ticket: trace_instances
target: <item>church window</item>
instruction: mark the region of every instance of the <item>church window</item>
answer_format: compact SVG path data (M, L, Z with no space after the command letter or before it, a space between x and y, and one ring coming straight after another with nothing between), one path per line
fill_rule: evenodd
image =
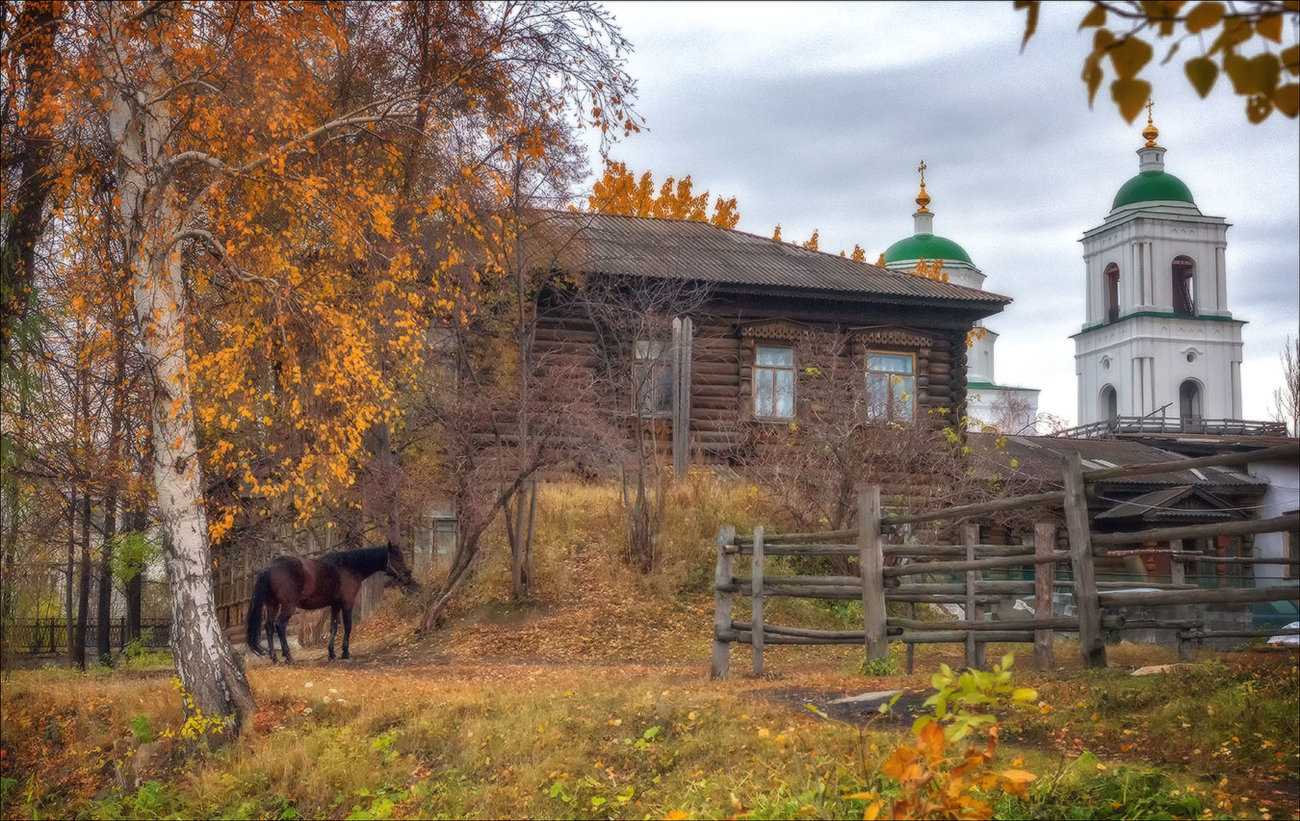
M1117 422L1118 416L1118 410L1117 395L1115 390L1111 385L1107 385L1102 388L1100 396L1100 408L1102 416L1109 424L1113 425Z
M915 360L911 354L869 351L866 360L867 411L869 418L896 421L910 421L914 418Z
M1112 263L1105 268L1104 275L1105 282L1106 322L1115 322L1119 317L1119 294L1120 272L1118 264Z
M1195 263L1190 257L1180 255L1172 261L1173 310L1179 316L1196 316L1195 295Z
M1184 433L1189 431L1189 427L1200 423L1202 419L1201 393L1198 384L1193 380L1186 380L1180 385L1179 394L1180 417Z
M661 341L653 340L636 340L634 348L633 374L636 406L640 412L656 415L671 413L673 405L673 376L668 345Z
M759 418L785 420L794 418L794 393L795 387L794 350L787 347L756 347L753 383L754 415Z

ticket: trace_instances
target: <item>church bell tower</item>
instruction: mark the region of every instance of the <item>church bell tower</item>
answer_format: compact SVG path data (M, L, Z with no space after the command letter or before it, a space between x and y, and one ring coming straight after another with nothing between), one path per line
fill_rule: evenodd
M1148 426L1162 421L1165 430L1197 431L1205 420L1242 418L1242 321L1233 318L1228 306L1225 258L1227 224L1224 218L1202 214L1184 182L1163 169L1166 149L1159 145L1148 102L1148 122L1142 133L1146 143L1138 149L1139 173L1124 184L1114 198L1112 209L1101 225L1086 232L1082 239L1085 263L1086 319L1082 330L1075 335L1079 425L1102 422L1129 425L1138 417Z

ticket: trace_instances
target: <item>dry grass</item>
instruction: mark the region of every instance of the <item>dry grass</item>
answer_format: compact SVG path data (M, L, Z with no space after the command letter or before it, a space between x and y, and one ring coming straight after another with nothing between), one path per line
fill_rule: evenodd
M862 803L844 798L879 777L873 773L908 725L877 725L864 736L852 725L823 719L801 705L852 692L899 688L922 694L939 663L962 665L961 646L918 647L916 674L874 678L857 675L860 648L769 647L766 680L748 679L748 648L732 649L733 680L709 683L714 539L720 523L747 529L764 514L755 490L700 474L679 486L662 535L660 571L646 578L622 565L617 499L610 489L573 484L546 486L538 513L537 588L529 603L509 603L504 545L497 549L443 630L421 635L401 617L407 604L394 594L379 615L358 626L352 662L330 664L308 651L292 670L249 660L260 711L238 744L214 754L187 753L180 745L141 768L141 787L131 783L140 727L178 730L182 716L167 674L76 675L57 671L14 672L1 693L3 817L431 818L494 817L646 818L683 810L695 817L861 817ZM1082 671L1073 646L1063 642L1056 653L1063 671L1045 676L1026 671L1027 648L990 647L990 659L1011 648L1022 654L1018 681L1037 687L1049 706L1044 713L1005 719L1004 750L1046 776L1090 748L1108 763L1179 769L1179 789L1197 789L1212 817L1300 816L1293 792L1273 795L1276 779L1300 781L1300 740L1287 712L1300 712L1294 655L1240 656L1228 665L1201 664L1184 674L1136 685L1122 670ZM854 616L805 601L768 608L773 617L789 624L836 624ZM1108 650L1113 666L1174 662L1173 650L1121 644ZM1213 717L1188 713L1197 703L1215 708Z

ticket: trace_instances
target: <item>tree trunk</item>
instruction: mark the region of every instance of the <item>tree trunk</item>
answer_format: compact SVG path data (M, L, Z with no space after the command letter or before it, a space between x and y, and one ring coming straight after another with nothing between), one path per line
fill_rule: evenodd
M192 407L185 333L187 307L177 232L182 228L175 195L163 172L170 159L166 142L175 124L159 87L118 73L126 63L116 40L123 36L114 23L120 12L107 2L98 6L104 21L100 42L101 65L112 107L108 114L109 131L118 153L116 181L122 225L128 230L128 257L142 348L152 387L153 475L159 515L165 537L164 554L169 580L172 622L171 643L177 672L194 708L211 717L226 716L235 732L256 709L243 667L218 625L210 568L212 563L203 493L202 468ZM145 59L161 65L166 56L160 43Z
M91 501L90 493L82 493L82 513L80 548L80 572L78 586L78 597L76 621L73 644L70 648L70 659L73 665L82 670L86 669L86 653L87 629L92 567L90 553Z
M144 567L125 583L125 630L124 643L139 639L141 635L141 622ZM148 525L147 515L144 510L133 511L130 527L131 531L143 533Z
M112 479L108 496L105 502L105 518L99 567L96 636L98 663L107 666L112 664L110 636L112 581L112 554L116 532L116 519L117 495L116 482Z
M112 559L117 529L118 499L126 470L121 463L122 433L125 424L126 398L127 330L124 311L119 309L114 312L116 334L114 356L114 369L106 477L107 491L104 505L105 517L100 562L97 617L97 642L98 660L101 665L111 665L110 625L112 589ZM124 294L130 283L124 271L120 277L120 288Z
M56 107L48 104L47 96L55 92L57 74L51 69L57 58L54 41L60 25L65 4L42 0L30 0L23 4L8 40L15 51L13 64L6 56L6 80L17 80L25 110L18 118L18 148L15 156L7 156L10 146L6 145L6 183L10 181L8 168L15 158L20 169L17 190L6 192L6 213L13 215L4 227L4 249L13 251L15 256L4 261L2 284L3 330L0 334L0 364L9 365L16 346L21 350L23 333L18 333L29 312L36 255L35 245L44 228L46 220L45 207L54 182L51 156L56 142L50 137ZM8 65L18 66L21 59L24 68L22 76L9 76Z
M64 609L68 646L69 662L76 664L72 649L75 645L75 615L73 590L76 561L76 515L77 493L75 484L70 486L69 493L67 523L67 554L65 572Z

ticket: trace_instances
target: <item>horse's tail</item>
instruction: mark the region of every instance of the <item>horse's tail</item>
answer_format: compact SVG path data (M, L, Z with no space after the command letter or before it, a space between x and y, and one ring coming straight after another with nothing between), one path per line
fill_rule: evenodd
M247 631L246 638L248 648L257 655L264 655L264 651L261 647L259 639L263 623L264 607L271 588L269 571L262 571L256 579L246 621Z

